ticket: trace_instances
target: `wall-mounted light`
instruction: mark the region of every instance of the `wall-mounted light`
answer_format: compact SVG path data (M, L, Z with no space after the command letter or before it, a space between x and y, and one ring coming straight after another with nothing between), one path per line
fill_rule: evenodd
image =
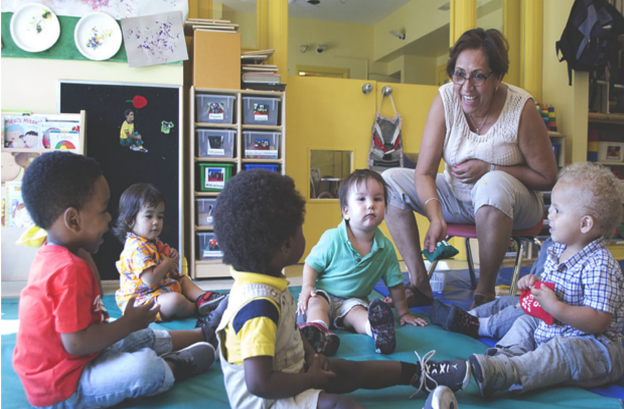
M323 53L323 52L327 51L328 47L328 45L320 44L316 47L316 53L319 54Z
M404 31L400 30L391 30L390 33L391 34L396 37L402 40L404 40L406 39L406 35Z
M299 48L301 53L305 53L308 49L309 46L307 45L300 45L300 47Z

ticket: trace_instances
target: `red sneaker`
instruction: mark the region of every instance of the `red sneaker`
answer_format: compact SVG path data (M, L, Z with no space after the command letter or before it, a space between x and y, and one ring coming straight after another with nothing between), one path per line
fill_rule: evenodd
M195 303L197 312L199 316L206 316L210 314L210 312L217 308L220 303L226 296L226 294L208 291L196 299Z
M336 354L340 344L340 340L338 336L330 331L322 325L317 323L304 323L299 326L302 333L309 343L318 354L322 354L328 356L332 356Z

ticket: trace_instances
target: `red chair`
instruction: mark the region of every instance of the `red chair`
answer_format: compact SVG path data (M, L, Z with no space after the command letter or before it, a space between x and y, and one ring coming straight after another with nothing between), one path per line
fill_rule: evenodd
M517 288L517 283L523 259L523 255L525 247L525 243L532 243L541 249L541 241L535 237L541 232L543 224L543 216L538 223L532 227L524 229L512 230L511 241L515 243L518 250L515 258L514 267L509 293L511 295L515 295ZM476 225L451 224L447 224L447 239L454 237L461 237L465 238L465 246L468 266L471 282L471 289L477 288L477 281L475 273L470 243L470 238L477 238ZM428 271L429 279L435 270L438 261L436 260L431 265Z

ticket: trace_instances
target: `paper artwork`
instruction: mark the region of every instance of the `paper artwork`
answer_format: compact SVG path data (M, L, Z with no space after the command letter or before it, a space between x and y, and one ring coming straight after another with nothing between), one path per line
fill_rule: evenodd
M58 15L80 17L92 12L97 11L103 12L118 20L123 18L134 17L177 11L181 12L185 20L188 15L188 0L1 0L1 12L15 12L21 5L29 3L40 3L50 8Z
M183 29L182 15L178 12L169 12L156 15L123 19L121 21L122 30L129 67L139 67L186 60L188 57Z

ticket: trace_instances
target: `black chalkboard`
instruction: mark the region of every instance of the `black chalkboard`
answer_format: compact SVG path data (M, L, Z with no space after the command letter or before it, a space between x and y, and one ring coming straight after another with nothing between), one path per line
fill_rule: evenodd
M164 226L160 239L183 253L179 201L182 193L180 181L181 170L179 160L181 147L181 87L133 84L85 83L60 81L59 113L77 113L81 110L86 110L86 155L94 158L99 162L108 181L111 193L110 210L114 222L118 215L119 198L124 190L134 183L142 182L152 183L163 192L166 202ZM94 258L103 280L115 280L119 278L115 265L123 248L122 243L108 231L103 244ZM135 110L135 130L141 134L148 153L134 151L120 145L120 128L125 119L124 111L130 108ZM169 133L163 133L163 121L168 122ZM147 102L145 106L140 101Z

